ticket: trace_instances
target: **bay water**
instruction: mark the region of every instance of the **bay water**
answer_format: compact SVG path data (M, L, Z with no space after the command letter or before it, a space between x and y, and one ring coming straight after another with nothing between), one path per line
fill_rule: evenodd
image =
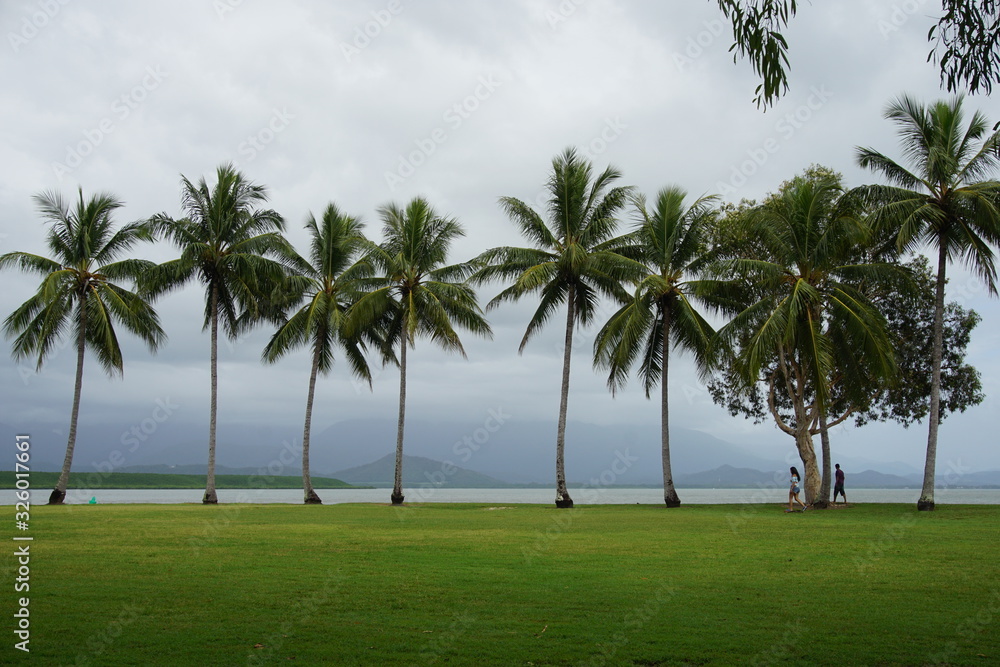
M508 504L554 504L554 489L541 488L519 489L459 489L427 485L422 487L403 489L407 503L430 502ZM120 503L143 504L200 503L203 493L201 489L81 490L70 489L66 501L72 504L88 504L92 499L97 503ZM768 487L753 489L677 489L682 504L752 504L783 503L787 501L787 488ZM576 504L663 504L662 489L600 487L584 489L568 489ZM220 503L303 503L302 489L221 489L216 492ZM373 489L316 489L324 504L351 503L389 503L390 488ZM847 489L849 503L916 503L921 490L914 489ZM948 488L935 490L936 504L1000 504L1000 489L961 489ZM34 489L32 503L42 504L47 501L50 489ZM16 500L13 489L0 494L0 504L13 505Z

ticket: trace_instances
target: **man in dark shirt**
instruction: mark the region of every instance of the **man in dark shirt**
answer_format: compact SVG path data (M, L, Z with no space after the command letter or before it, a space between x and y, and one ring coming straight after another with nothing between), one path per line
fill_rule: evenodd
M844 503L847 503L844 487L845 474L841 469L839 464L835 464L835 484L833 502L836 503L838 494L842 495Z

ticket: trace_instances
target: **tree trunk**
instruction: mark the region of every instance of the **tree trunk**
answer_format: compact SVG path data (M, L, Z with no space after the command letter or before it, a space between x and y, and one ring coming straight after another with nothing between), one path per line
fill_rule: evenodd
M560 406L557 430L556 457L556 482L557 486L555 503L557 508L572 508L574 503L567 491L564 461L565 436L569 386L573 328L575 321L575 286L569 285L567 300L568 304L561 391Z
M304 504L322 504L322 501L313 488L311 483L309 459L311 428L311 419L316 381L320 357L320 350L318 342L315 348L312 362L307 400L303 438L302 467L304 498Z
M211 381L210 404L210 423L206 488L203 498L203 504L217 504L218 500L215 485L216 429L217 425L217 391L218 379L217 366L218 320L218 287L213 284L211 295L211 350L210 371Z
M813 505L816 509L828 509L831 497L831 482L832 474L831 451L829 432L825 409L822 409L820 413L821 442L822 462L823 468L821 486L819 493Z
M934 495L940 404L941 371L943 351L943 318L946 276L947 255L945 241L939 238L939 251L933 327L932 374L930 405L928 420L928 436L923 483L921 494L916 507L921 511L932 511L935 507Z
M407 326L404 318L401 337L402 341L400 359L400 386L395 463L394 485L391 500L391 505L401 505L405 499L402 491L402 465L404 430L406 389L406 363L408 342L407 331Z
M805 494L805 503L810 506L820 498L820 473L813 445L812 437L808 425L804 426L796 424L796 444L803 466L804 479L802 484Z
M666 507L670 508L679 507L681 502L674 486L670 458L668 382L669 343L670 325L667 313L664 312L662 339L661 392L661 446L664 498Z
M55 489L51 492L48 504L53 505L64 504L74 453L82 388L83 368L84 364L87 320L86 313L86 295L82 295L79 302L80 313L79 320L79 328L77 340L77 364L74 393L67 446L63 464Z

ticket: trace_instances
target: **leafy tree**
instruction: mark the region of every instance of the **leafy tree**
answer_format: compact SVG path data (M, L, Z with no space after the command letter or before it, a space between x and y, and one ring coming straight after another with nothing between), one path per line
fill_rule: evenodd
M734 42L730 50L734 52L734 61L740 57L748 58L755 73L761 80L755 91L755 102L758 107L772 105L788 90L787 71L789 64L787 53L788 45L781 31L798 10L796 0L718 0L719 8L732 23Z
M856 263L857 247L867 241L867 229L846 200L836 178L796 178L777 196L769 199L747 218L748 234L767 250L762 257L729 259L724 268L750 282L757 300L720 330L721 341L740 343L731 364L746 388L766 380L768 409L781 430L794 437L804 467L807 502L820 500L821 478L811 437L845 420L849 412L828 420L832 394L831 383L835 378L846 387L854 387L865 377L891 378L896 369L883 317L857 285L863 281L875 282L891 280L893 273L888 265ZM782 416L775 396L783 391L793 409L791 421Z
M673 482L670 460L668 373L670 346L692 351L701 370L708 370L710 343L716 332L696 309L691 300L697 285L690 280L706 259L705 225L715 214L712 208L713 197L701 198L686 207L684 201L686 193L678 187L667 187L659 191L652 211L648 210L644 196L635 197L635 206L639 217L637 229L621 238L624 245L619 251L641 262L646 273L637 286L634 296L613 315L596 336L594 347L595 365L609 371L608 384L613 393L625 385L632 368L636 365L648 399L656 385L660 384L661 418L661 450L665 503L667 507L678 507L681 503Z
M143 340L152 352L166 339L156 313L144 299L121 285L120 280L134 281L151 268L152 262L133 258L114 261L129 252L137 242L152 239L141 223L127 224L116 230L112 218L114 211L122 206L122 202L111 194L100 193L85 201L81 188L76 204L72 207L57 193L45 192L34 197L44 221L51 223L47 233L47 245L54 259L24 252L12 252L0 256L0 269L13 267L43 277L39 290L4 320L4 333L8 338L15 337L11 355L16 359L37 358L37 369L41 368L63 335L70 332L76 340L77 358L75 384L66 452L58 481L49 498L49 504L64 503L74 453L82 387L85 351L89 348L109 375L123 375L123 360L115 328L116 322Z
M385 346L399 345L400 389L394 483L391 501L394 505L402 504L402 465L405 413L408 348L414 347L417 337L423 335L450 351L457 351L465 358L465 351L454 328L455 324L477 334L492 337L491 328L482 315L474 290L465 282L474 270L473 263L445 264L451 243L465 233L457 220L439 215L424 198L412 199L403 209L392 202L378 210L383 223L383 243L370 245L365 257L378 274L368 281L369 291L359 298L351 310L344 334L349 338L358 338L365 330L384 330Z
M1000 4L995 0L942 0L942 15L935 26L930 29L927 38L935 44L927 59L940 63L942 84L948 92L956 92L965 84L971 93L983 92L987 96L991 94L993 83L1000 80Z
M554 159L547 187L549 194L547 210L549 222L523 201L513 197L501 197L500 205L526 238L534 244L533 248L499 247L486 251L477 260L482 266L474 278L479 282L501 280L514 282L492 299L487 310L507 301L515 301L530 293L539 293L542 301L529 322L519 347L519 353L563 303L567 304L561 393L556 442L556 507L571 509L573 502L566 488L564 455L573 327L592 322L601 295L613 297L623 304L629 298L621 283L642 276L645 267L615 251L618 241L612 237L618 226L617 214L626 204L630 188L610 186L622 175L611 166L595 177L590 163L570 148Z
M932 384L933 328L935 305L935 278L925 257L918 255L903 265L912 277L914 290L892 289L876 290L872 300L886 317L898 368L897 382L875 388L866 408L855 413L855 423L860 426L871 421L892 420L906 427L927 417ZM965 361L972 332L981 320L976 311L964 309L958 302L946 302L944 311L939 422L943 422L948 414L965 410L985 400L979 371Z
M329 203L319 222L310 214L305 226L311 237L309 259L297 258L295 273L282 289L294 292L297 301L305 299L306 303L282 322L264 349L262 357L265 362L274 363L290 351L304 345L311 346L312 355L303 434L302 466L304 499L305 504L321 504L321 500L311 485L309 460L311 423L317 373L327 374L333 368L335 347L341 348L354 374L371 384L371 374L363 352L365 338L371 339L374 330L363 330L358 337L345 336L347 312L363 293L363 279L371 275L371 266L358 260L366 248L367 241L362 231L363 225L359 218L346 215L335 204Z
M942 0L942 14L928 32L928 40L933 46L926 60L939 63L942 86L949 92L957 92L964 86L972 93L990 94L994 82L1000 81L1000 3L995 0ZM787 71L790 66L788 55L789 46L782 32L797 12L797 0L717 0L719 8L732 25L734 42L730 50L734 52L734 60L741 57L748 59L755 73L762 80L755 92L756 105L766 107L774 104L788 89Z
M935 289L934 278L924 257L918 256L902 266L912 278L912 288L906 289L897 286L867 286L866 292L887 321L887 331L898 364L895 381L886 383L868 377L860 392L847 392L843 382L832 381L829 414L835 417L847 413L859 427L871 422L892 420L906 427L925 418L929 411ZM980 372L965 362L972 331L980 319L975 311L967 310L954 302L948 302L945 309L944 330L944 360L942 367L940 421L950 413L965 410L984 401ZM761 381L745 385L732 364L723 365L716 369L707 387L713 400L734 416L742 416L760 424L769 418L766 378L770 378L777 369L773 363L761 371ZM794 419L791 403L785 393L777 392L771 397L782 419L787 423ZM820 498L829 498L821 488ZM829 475L824 471L824 483ZM830 461L826 455L824 466Z
M215 185L211 189L203 177L196 185L182 175L182 205L187 217L175 220L161 212L148 220L149 229L174 243L182 252L179 258L166 262L144 275L143 290L150 295L158 295L178 288L192 280L200 281L205 291L204 329L211 329L211 387L207 479L203 504L218 503L215 485L215 471L218 373L217 368L218 331L220 319L224 332L233 340L260 318L278 319L279 315L271 298L282 281L293 251L281 234L285 223L276 211L257 207L267 201L266 188L251 182L230 163L217 168Z
M860 187L856 192L878 208L873 215L876 228L893 233L896 251L904 253L930 246L938 252L927 450L923 485L917 509L933 511L936 456L938 437L945 301L946 268L949 262L959 258L984 282L991 294L996 294L996 270L992 246L1000 242L1000 182L986 178L1000 166L1000 132L989 132L987 120L976 111L966 125L962 96L925 107L907 95L891 102L884 115L898 126L904 156L911 165L909 169L871 148L858 148L858 164L879 174L891 184Z

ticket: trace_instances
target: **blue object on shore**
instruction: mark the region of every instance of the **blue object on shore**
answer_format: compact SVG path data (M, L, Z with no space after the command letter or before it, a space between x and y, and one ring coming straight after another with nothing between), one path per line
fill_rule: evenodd
M89 504L97 504L96 496L94 496L90 499Z

